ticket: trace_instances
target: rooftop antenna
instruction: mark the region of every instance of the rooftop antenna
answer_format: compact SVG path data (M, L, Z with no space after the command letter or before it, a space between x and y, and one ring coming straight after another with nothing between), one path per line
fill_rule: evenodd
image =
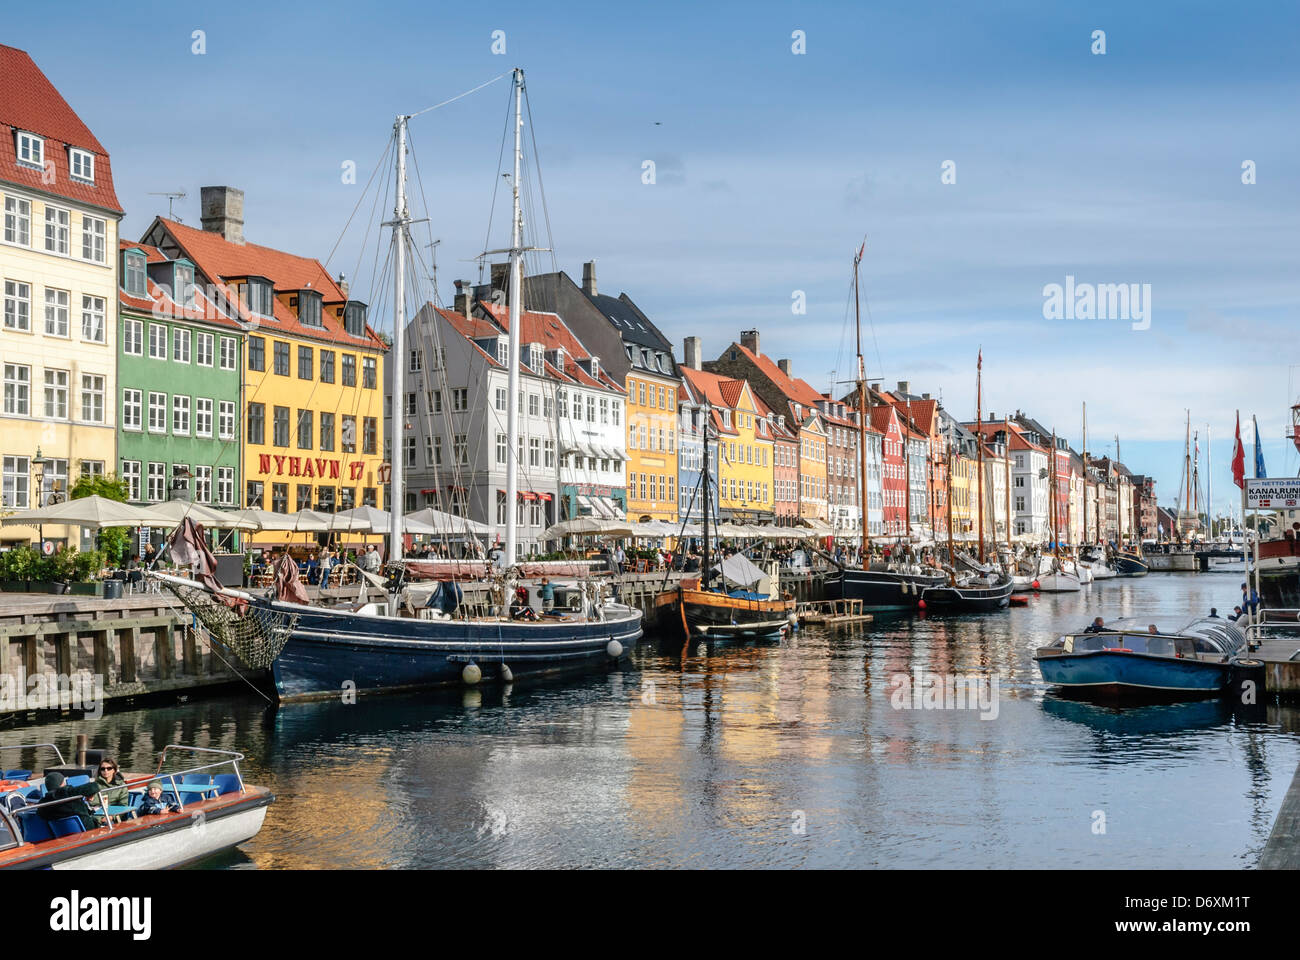
M187 193L182 190L167 192L151 192L147 195L164 196L168 198L169 205L168 218L177 222L184 222L178 217L174 216L173 211L173 204L176 199L186 199Z

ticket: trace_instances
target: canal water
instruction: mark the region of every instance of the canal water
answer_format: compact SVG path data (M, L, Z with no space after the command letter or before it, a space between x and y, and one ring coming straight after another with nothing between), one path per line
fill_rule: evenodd
M880 619L870 627L804 630L782 644L684 650L678 640L645 639L627 667L562 683L312 704L272 707L255 694L113 713L93 724L53 723L6 730L0 742L54 740L64 747L83 729L133 770L150 769L164 744L183 743L242 750L246 777L278 795L258 838L205 866L234 868L639 867L1067 867L1248 868L1255 865L1300 758L1300 707L1235 710L1216 701L1119 709L1059 699L1043 684L1031 659L1035 647L1096 617L1140 616L1168 628L1214 607L1228 612L1239 596L1239 572L1106 581L1074 595L1041 595L1024 607L976 617ZM925 709L925 698L900 695L897 677L931 675L997 679L997 699L959 709Z

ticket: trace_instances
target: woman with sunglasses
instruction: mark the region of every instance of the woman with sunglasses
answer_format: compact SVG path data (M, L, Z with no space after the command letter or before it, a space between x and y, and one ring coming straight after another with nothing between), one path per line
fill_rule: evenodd
M102 793L105 803L109 806L129 806L129 792L124 779L115 760L111 758L104 758L99 765L95 785Z

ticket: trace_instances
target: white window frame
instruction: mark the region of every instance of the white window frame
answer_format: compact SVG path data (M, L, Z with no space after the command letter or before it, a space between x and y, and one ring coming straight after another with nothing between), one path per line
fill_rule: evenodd
M143 393L140 389L126 388L123 392L122 417L122 429L138 432L143 430Z
M235 435L235 401L222 401L218 405L218 438L222 440L233 440Z
M18 131L16 135L16 158L19 164L44 170L44 138L38 135L22 131Z
M192 407L191 398L187 395L172 395L172 435L177 436L191 436L191 413Z
M81 422L96 423L104 423L105 407L105 390L106 378L103 374L82 373L81 378Z
M46 286L44 303L45 307L45 324L44 331L45 335L65 339L70 339L70 324L69 319L71 291Z
M224 505L234 505L234 467L217 467L217 485L216 489L217 503Z
M211 333L197 332L195 336L195 361L197 365L210 368L214 366L215 336Z
M149 358L167 360L169 355L170 345L167 325L157 323L149 323ZM162 347L159 353L158 347Z
M72 178L79 181L93 184L95 180L94 166L95 158L93 153L79 148L69 148L69 164L70 174Z
M146 498L148 502L161 502L166 499L167 489L167 463L150 461L147 466L147 483ZM155 494L155 480L157 480L159 488L157 496ZM155 471L155 467L160 468Z
M122 467L122 479L126 484L128 492L128 501L142 501L141 472L141 461L123 459L121 463Z
M104 219L82 214L82 259L91 262L101 264L106 263L106 223Z
M195 397L194 402L194 434L198 437L211 438L213 434L213 401L209 398Z
M212 503L212 492L213 468L208 465L196 465L194 469L194 501L207 504Z
M223 370L235 370L237 366L237 344L235 338L231 337L223 336L220 339L220 345L219 368Z
M144 356L144 344L145 326L143 320L123 319L123 342L122 349L124 354L139 356Z
M191 331L185 327L178 325L172 328L172 361L187 364L191 363L192 347L192 340ZM183 351L179 348L184 345Z
M46 368L44 372L44 386L45 390L44 401L45 418L50 419L68 419L68 405L69 371L50 368ZM57 412L61 404L62 413ZM59 375L62 375L61 384Z
M163 434L167 433L168 411L168 395L164 392L156 392L150 391L148 399L148 433Z
M7 363L3 367L4 389L3 411L5 416L30 416L31 404L31 365ZM20 376L20 370L24 375Z
M4 317L3 321L5 329L31 333L31 284L23 281L5 279L4 284Z
M31 201L25 198L7 194L5 198L3 236L4 242L25 247L31 247Z
M44 248L46 252L64 256L70 255L70 209L49 204L45 205L45 239Z
M104 298L91 295L83 294L82 299L82 339L87 342L106 343L106 304ZM94 336L96 320L97 324L98 336Z

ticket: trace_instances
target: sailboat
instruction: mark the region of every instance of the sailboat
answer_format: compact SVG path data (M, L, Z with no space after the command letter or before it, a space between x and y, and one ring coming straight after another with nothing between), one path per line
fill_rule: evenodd
M1077 592L1081 590L1081 583L1077 574L1067 570L1060 553L1059 524L1059 509L1057 490L1057 438L1053 432L1051 452L1049 463L1049 515L1051 524L1052 554L1049 570L1039 573L1037 591L1042 592Z
M249 667L271 667L278 697L285 700L337 698L343 691L361 695L450 684L506 683L524 676L554 674L603 666L625 657L642 635L641 611L608 599L601 584L592 580L556 583L556 611L528 621L511 616L505 601L497 604L497 616L466 616L455 583L447 583L439 606L412 610L402 589L403 522L402 443L393 441L389 570L398 572L387 601L362 604L353 609L320 607L281 598L269 598L222 587L209 574L200 581L165 576L160 578L220 642L233 649ZM507 502L515 503L518 486L518 436L521 286L523 243L520 200L523 70L512 73L514 112L514 157L512 237L509 252L509 338ZM406 198L407 114L396 117L396 203L392 220L394 265L393 397L405 396L404 330L406 267L411 219ZM515 576L517 511L505 510L504 571L498 584L503 600L522 588L532 600L537 594Z
M699 578L683 577L676 588L661 591L654 600L655 617L661 630L674 630L680 627L686 639L697 638L709 640L780 640L786 635L795 619L795 601L772 596L770 589L763 590L769 576L739 553L718 560L717 571L721 586L712 588L714 569L710 546L710 494L711 480L709 447L712 430L712 406L706 403L704 410L704 455L699 487L703 508L703 559Z
M947 585L925 588L921 600L926 609L950 612L983 612L997 610L1007 606L1013 587L1012 578L985 567L983 460L984 441L982 426L982 349L977 366L977 428L975 437L977 449L978 552L980 566L984 572L977 576L969 576L958 581L956 572L957 556L953 543L951 510L949 510L947 527L950 564L949 581ZM954 444L950 441L948 445L947 466L948 489L946 499L951 504L952 450Z
M1142 553L1140 536L1136 537L1132 546L1125 546L1123 522L1124 514L1123 504L1120 504L1117 512L1118 534L1116 550L1112 561L1118 577L1139 577L1147 575L1149 567ZM1119 439L1116 435L1116 461L1119 462Z
M933 572L927 572L918 567L889 569L889 564L871 564L870 556L869 514L867 492L867 425L869 414L866 398L865 366L863 357L860 319L859 266L865 250L865 240L853 260L853 281L857 335L857 398L859 466L858 475L862 522L861 554L863 567L855 568L839 564L824 580L826 598L834 600L840 599L859 600L865 610L914 610L925 589L944 585L946 577ZM910 470L909 480L905 489L910 491Z

